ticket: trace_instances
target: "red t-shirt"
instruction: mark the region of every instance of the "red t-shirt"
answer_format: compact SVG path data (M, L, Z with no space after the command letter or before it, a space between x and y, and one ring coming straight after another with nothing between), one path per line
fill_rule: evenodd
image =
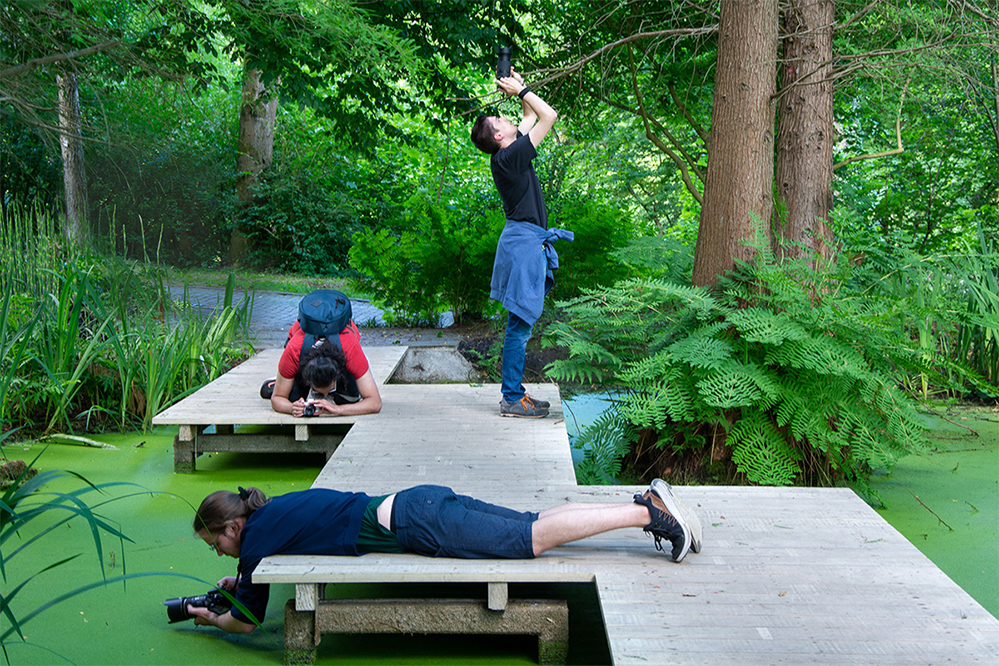
M360 334L355 324L352 320L349 325L340 335L340 341L346 359L347 371L357 380L369 371L369 364L362 350L360 343ZM279 362L278 372L283 378L294 379L299 368L302 343L305 336L297 320L289 330L287 342Z

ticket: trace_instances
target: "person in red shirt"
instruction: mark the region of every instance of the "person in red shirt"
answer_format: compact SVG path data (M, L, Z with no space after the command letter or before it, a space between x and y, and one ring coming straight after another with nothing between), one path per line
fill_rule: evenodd
M322 338L310 350L305 350L303 359L302 345L305 334L296 320L289 332L285 348L278 365L278 374L269 400L274 411L300 417L304 415L307 407L314 406L313 416L329 415L338 416L371 414L379 412L382 404L379 392L360 344L360 334L353 320L339 335L340 347ZM356 383L356 391L350 387Z

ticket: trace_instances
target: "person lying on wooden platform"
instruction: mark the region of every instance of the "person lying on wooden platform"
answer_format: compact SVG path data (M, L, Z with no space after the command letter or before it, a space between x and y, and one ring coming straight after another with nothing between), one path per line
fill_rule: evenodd
M263 619L269 595L269 585L252 583L252 572L263 558L274 555L362 555L366 553L413 553L426 556L471 559L531 559L556 546L619 528L637 527L653 535L656 549L663 551L662 540L670 542L670 559L680 563L690 550L696 553L701 549L701 525L695 513L673 495L670 485L657 478L644 493L637 493L631 503L572 503L537 512L521 512L462 496L443 486L423 485L376 498L363 493L317 488L268 498L258 488L239 488L239 492L217 491L204 498L192 523L196 533L219 556L226 555L239 560L237 576L220 579L218 586L232 592L237 603L226 614L216 614L203 607L186 606L196 625L211 625L232 633L250 633Z
M269 399L273 410L297 417L330 415L337 416L363 415L379 412L382 404L378 388L360 344L360 334L354 322L349 298L340 291L323 289L306 294L300 302L298 318L289 331L278 367L278 376L263 383L260 390L260 398Z
M321 339L302 353L304 334L296 321L289 333L289 338L278 365L278 377L274 379L270 399L273 410L297 417L331 415L360 415L380 412L382 404L381 397L360 344L359 332L353 322L339 335L341 346L337 346L328 339ZM267 391L262 387L262 395Z

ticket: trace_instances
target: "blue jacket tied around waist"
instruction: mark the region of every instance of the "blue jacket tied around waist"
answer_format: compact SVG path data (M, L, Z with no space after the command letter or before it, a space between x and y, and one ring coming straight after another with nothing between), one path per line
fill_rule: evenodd
M571 242L574 238L573 232L562 229L545 229L527 222L508 220L499 239L493 268L490 297L502 303L505 308L533 326L542 313L544 297L554 283L553 270L558 268L558 256L552 245L553 241L565 239Z

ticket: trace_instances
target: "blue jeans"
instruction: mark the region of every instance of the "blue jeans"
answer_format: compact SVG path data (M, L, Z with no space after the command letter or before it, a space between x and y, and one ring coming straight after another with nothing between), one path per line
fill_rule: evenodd
M472 559L533 559L532 525L539 515L533 512L519 512L454 493L449 487L424 485L397 492L392 511L392 529L402 547L409 551L426 556Z
M525 396L525 390L522 383L525 361L527 344L532 332L532 326L510 311L508 315L508 321L502 353L502 398L509 403L515 403Z

